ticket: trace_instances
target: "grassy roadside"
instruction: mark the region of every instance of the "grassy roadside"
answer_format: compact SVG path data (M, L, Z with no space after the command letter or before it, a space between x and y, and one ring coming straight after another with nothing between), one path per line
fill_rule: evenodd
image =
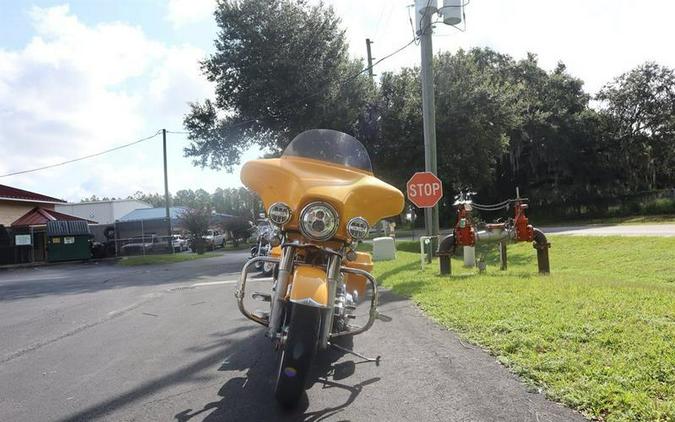
M128 266L146 265L167 264L189 261L219 256L229 251L248 250L252 245L248 243L241 243L235 247L235 246L228 244L221 248L200 255L195 253L177 253L173 254L169 253L165 254L138 256L134 256L124 257L119 263L119 265Z
M209 258L223 255L222 249L222 251L208 252L201 255L194 253L159 254L157 255L133 256L125 257L119 262L119 265L126 266L151 265L162 264L168 264L189 261L206 258Z
M460 336L484 347L528 382L543 389L549 397L578 409L591 418L610 421L647 420L675 420L675 238L576 237L553 236L551 240L551 276L537 276L535 252L529 244L512 245L509 250L509 271L499 272L495 250L487 254L488 270L484 275L463 267L459 259L453 260L453 277L439 277L437 261L420 272L418 254L399 251L395 261L375 263L375 272L379 281L397 293L412 297L426 313L439 323L457 332ZM413 250L409 242L402 242L401 249Z

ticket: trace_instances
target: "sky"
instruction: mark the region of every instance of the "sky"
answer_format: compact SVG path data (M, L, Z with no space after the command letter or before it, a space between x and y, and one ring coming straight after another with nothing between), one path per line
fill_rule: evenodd
M214 88L201 73L198 62L214 51L213 43L217 30L213 17L215 0L128 0L20 1L0 0L0 175L48 165L113 148L155 134L160 129L180 131L189 102L213 97ZM486 46L520 59L530 52L537 54L541 66L551 71L560 60L566 64L569 72L585 81L585 90L592 94L615 77L648 60L675 68L675 26L671 22L675 12L675 2L664 0L569 0L562 2L539 0L471 0L465 9L464 32L439 22L435 26L433 40L435 52ZM163 192L162 136L117 151L68 165L32 173L0 178L0 183L74 201L93 195L100 197L125 197L137 191ZM365 38L373 40L372 53L376 60L412 40L409 16L411 0L326 0L341 18L353 57L365 57ZM240 187L237 167L233 173L196 167L182 153L189 143L183 134L168 133L167 140L170 191L202 188L212 193L217 187ZM419 47L413 45L375 67L375 74L419 64ZM241 160L257 158L262 152L252 148Z

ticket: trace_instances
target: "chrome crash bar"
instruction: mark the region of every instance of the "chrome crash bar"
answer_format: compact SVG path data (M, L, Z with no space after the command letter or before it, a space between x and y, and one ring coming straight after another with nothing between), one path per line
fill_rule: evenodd
M238 307L241 313L249 319L266 327L269 326L269 321L248 311L245 307L244 303L246 283L251 266L257 262L269 262L279 264L281 259L267 256L260 256L253 258L246 262L242 270L234 295L237 300ZM346 335L356 335L364 332L371 328L378 316L377 307L379 296L376 280L369 272L359 269L341 266L340 273L349 273L364 276L370 283L372 287L372 294L368 320L366 324L354 330L349 330L331 334L330 338L340 337Z
M243 315L249 319L262 325L267 327L270 322L266 319L260 317L249 312L244 306L245 288L250 267L257 262L264 262L279 263L280 259L268 256L258 256L247 261L242 270L234 295L237 300L238 308Z
M372 292L371 303L369 313L369 318L366 324L355 330L349 330L331 334L330 337L333 338L348 335L355 335L360 334L370 329L377 318L378 314L377 307L379 299L379 295L376 281L372 274L364 270L342 266L340 270L343 273L348 273L365 276L372 286Z

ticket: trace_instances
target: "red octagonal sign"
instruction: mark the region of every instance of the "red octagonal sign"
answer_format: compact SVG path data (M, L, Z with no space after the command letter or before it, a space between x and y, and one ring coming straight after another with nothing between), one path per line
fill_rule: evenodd
M420 208L433 208L443 195L442 190L442 182L432 172L416 172L407 183L407 191L408 199L415 205Z

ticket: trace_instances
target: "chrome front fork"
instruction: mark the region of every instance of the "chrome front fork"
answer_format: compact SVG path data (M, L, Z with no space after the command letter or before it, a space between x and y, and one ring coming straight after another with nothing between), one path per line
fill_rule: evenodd
M324 318L321 332L320 347L322 350L328 348L328 341L331 335L335 309L335 302L337 290L341 275L340 273L342 257L336 255L329 255L327 266L327 279L328 301L329 306Z
M278 275L272 293L269 324L267 336L273 339L277 336L282 320L285 302L285 298L287 294L289 282L293 268L293 264L295 255L295 247L287 246L282 248L282 252L278 270Z

